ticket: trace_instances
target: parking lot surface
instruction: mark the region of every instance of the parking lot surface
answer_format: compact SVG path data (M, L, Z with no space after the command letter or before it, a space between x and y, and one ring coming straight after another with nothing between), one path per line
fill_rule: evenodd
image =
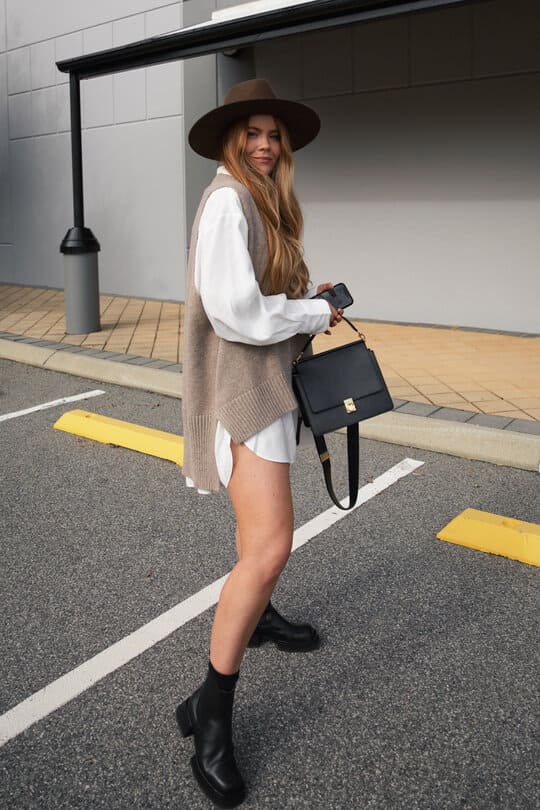
M539 569L438 541L435 534L467 506L539 523L538 474L365 440L361 441L361 486L409 457L424 463L294 552L276 590L274 603L288 618L313 622L324 640L320 650L306 654L286 654L269 645L247 651L237 690L235 736L238 761L249 789L245 808L340 810L375 808L537 808L540 804L538 765L538 645ZM180 401L0 360L0 415L99 388L105 392L86 401L39 411L0 422L2 465L0 602L3 628L0 699L2 717L30 697L224 575L234 563L234 523L226 492L206 498L185 489L180 469L172 463L57 431L52 426L63 412L75 407L175 433L182 433ZM210 804L195 786L189 765L193 743L180 737L174 722L174 706L195 689L205 672L213 610L208 609L10 739L0 749L0 806L10 808L208 808ZM300 451L292 473L298 529L331 506L314 451ZM345 495L345 437L329 437L337 490Z

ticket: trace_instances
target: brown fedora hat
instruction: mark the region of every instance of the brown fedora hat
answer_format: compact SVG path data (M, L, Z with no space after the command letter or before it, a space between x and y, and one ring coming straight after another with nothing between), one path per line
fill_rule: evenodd
M257 114L271 115L280 119L287 127L293 151L302 148L316 137L320 128L320 119L312 109L300 103L276 98L275 94L267 81L262 79L254 79L234 85L225 96L223 105L202 116L192 127L188 137L189 143L193 150L204 157L216 160L220 160L224 133L229 126L236 121Z

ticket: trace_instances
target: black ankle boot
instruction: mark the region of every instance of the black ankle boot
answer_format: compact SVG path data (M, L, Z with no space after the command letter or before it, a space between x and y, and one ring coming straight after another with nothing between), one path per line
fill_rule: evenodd
M266 641L273 641L280 650L289 651L307 651L317 649L320 644L320 638L315 628L308 624L292 624L280 615L270 601L262 615L248 644L249 647L257 647Z
M235 686L229 689L221 688L219 681L220 676L210 664L208 676L202 686L189 698L176 709L177 722L184 737L194 734L195 754L190 761L194 775L204 793L218 806L231 809L242 803L245 797L245 785L235 762L232 738L232 717Z

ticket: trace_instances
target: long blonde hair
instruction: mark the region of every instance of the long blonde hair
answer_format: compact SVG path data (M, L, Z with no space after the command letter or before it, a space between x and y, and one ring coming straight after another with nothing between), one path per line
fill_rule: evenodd
M222 158L223 164L230 174L245 186L252 195L262 219L266 233L269 259L261 282L261 290L265 295L286 293L289 298L301 297L306 293L309 282L309 273L303 258L302 234L303 230L303 218L298 201L293 189L294 170L291 145L286 128L279 119L275 119L281 142L280 156L271 176L267 176L257 171L247 160L246 151L248 128L248 118L232 124L224 135Z

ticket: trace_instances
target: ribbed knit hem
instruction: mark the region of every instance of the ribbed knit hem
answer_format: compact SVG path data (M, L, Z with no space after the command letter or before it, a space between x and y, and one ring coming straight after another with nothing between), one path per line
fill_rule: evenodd
M259 386L248 391L222 406L218 412L217 417L231 436L232 440L236 443L240 443L267 427L286 413L297 408L297 403L289 384L284 375L280 374L266 381Z
M199 489L211 491L220 491L220 482L215 457L215 444L216 418L212 415L206 414L201 416L184 417L185 451L183 470L184 476L191 478L195 486Z

